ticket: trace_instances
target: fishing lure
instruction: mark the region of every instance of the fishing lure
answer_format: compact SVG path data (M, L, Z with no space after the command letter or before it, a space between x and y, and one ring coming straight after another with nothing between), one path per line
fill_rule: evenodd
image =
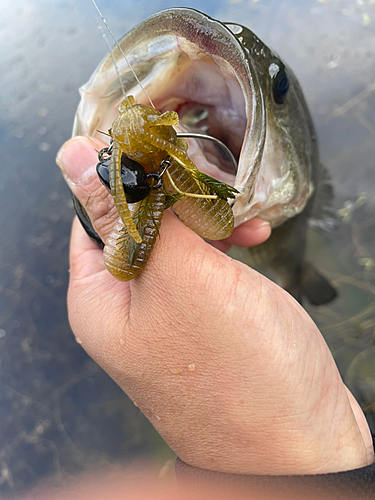
M174 111L161 112L157 110L141 84L130 63L127 61L137 81L152 105L136 104L133 96L126 94L114 57L110 48L113 61L123 93L123 98L118 107L118 115L108 132L112 140L109 148L105 148L100 152L97 170L100 179L111 192L119 218L106 242L103 254L104 261L107 268L118 280L127 281L135 277L144 267L155 243L159 230L164 210L175 204L175 211L186 224L200 235L208 239L220 239L229 237L234 227L233 213L227 199L236 197L237 190L199 171L187 154L188 144L184 138L179 137L173 127L179 124L178 114ZM128 60L117 42L94 0L93 2L109 32L126 60Z
M167 189L172 192L176 192L182 195L173 205L173 210L185 224L197 234L203 238L210 240L218 240L228 238L232 233L234 226L234 219L232 210L226 199L218 197L213 199L202 197L197 198L186 195L205 192L201 188L200 183L175 161L171 160L170 166L167 170L167 178L164 182ZM226 192L223 196L227 196Z
M129 158L140 163L147 172L155 171L160 168L160 164L169 156L184 168L189 176L196 181L196 185L200 192L189 191L181 192L184 196L193 198L212 199L234 197L236 192L233 188L210 177L198 170L187 154L187 144L185 140L177 138L177 134L173 127L179 124L178 114L174 111L168 111L161 113L154 108L141 104L135 104L133 96L126 96L118 107L119 115L114 121L109 133L112 138L112 153L109 168L109 177L111 192L120 217L129 233L137 243L141 243L141 238L136 228L129 211L121 178L121 157L123 153Z
M134 104L134 100L130 96L122 101L125 105L120 104L122 111L109 132L113 141L110 147L100 151L97 171L100 179L112 193L120 217L107 240L103 255L105 264L110 273L122 281L127 281L139 274L145 265L158 235L164 209L174 206L176 212L186 225L207 239L222 239L230 236L234 226L233 213L226 199L234 197L236 192L233 188L210 177L198 170L187 155L187 143L184 138L179 138L171 125L165 125L165 121L176 120L176 113L169 112L162 114L150 106ZM163 135L148 131L152 126L160 127ZM150 118L151 125L145 126L144 122L149 116L160 118L155 126L155 118ZM146 168L160 171L147 173ZM162 180L164 173L166 178L164 187ZM113 157L115 150L117 155L116 162ZM117 135L112 131L116 126Z
M157 181L157 184L152 187L155 188L160 188L162 181L162 175L154 173L147 174L142 166L129 158L124 154L122 154L121 161L121 179L127 203L135 203L144 199L148 194L151 188L149 181L153 179ZM110 156L111 148L104 148L98 153L99 162L96 167L96 171L99 178L103 185L111 192L109 177Z
M165 193L161 185L158 189L150 190L146 198L139 203L134 213L137 230L142 237L140 243L136 243L126 231L120 218L116 222L106 242L103 252L103 259L107 269L114 277L120 281L128 281L136 277L144 268L151 253L157 237L165 208Z

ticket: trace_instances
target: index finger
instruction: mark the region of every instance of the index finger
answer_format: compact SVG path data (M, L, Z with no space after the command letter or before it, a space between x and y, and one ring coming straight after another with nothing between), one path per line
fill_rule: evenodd
M269 237L271 233L271 228L268 222L258 218L254 218L236 227L229 238L218 241L211 242L212 246L226 253L232 245L243 247L250 247L258 245L266 241Z

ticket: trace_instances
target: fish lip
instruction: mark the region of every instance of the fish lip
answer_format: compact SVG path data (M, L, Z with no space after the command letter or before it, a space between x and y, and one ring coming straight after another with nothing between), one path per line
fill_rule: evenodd
M260 166L264 147L266 131L266 115L264 99L256 70L249 54L229 27L205 14L190 8L177 7L164 10L152 15L125 35L119 42L124 52L128 52L147 37L147 33L151 32L155 37L163 33L174 34L188 39L209 54L224 58L232 68L242 91L245 100L247 125L242 144L239 164L234 186L240 193L236 198L233 208L236 226L247 220L248 206L253 194L255 183ZM109 97L109 87L103 92L98 87L96 76L102 72L112 64L112 56L119 62L122 57L119 50L115 47L112 54L107 55L92 76L87 84L80 89L82 99L77 110L73 128L73 135L84 135L95 136L97 131L100 108L99 101ZM231 49L226 51L218 49L227 46Z

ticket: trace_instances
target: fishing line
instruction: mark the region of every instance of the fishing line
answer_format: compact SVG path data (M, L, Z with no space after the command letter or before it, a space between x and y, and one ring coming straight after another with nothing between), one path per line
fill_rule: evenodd
M237 174L238 168L237 161L228 147L215 137L204 134L196 133L178 133L176 136L186 138L193 138L197 139L208 140L214 143L223 150L229 159L234 169L235 174ZM124 58L132 72L137 82L149 101L152 107L156 109L150 97L141 83L133 67L114 36L107 22L96 3L95 0L91 0L108 31ZM123 94L127 100L130 108L132 108L128 100L120 73L113 52L106 36L101 27L98 27L101 32L107 46L113 62Z
M98 26L98 28L102 34L102 36L107 46L112 59L113 64L115 68L118 78L121 87L122 93L124 97L127 97L121 76L116 62L110 45L106 36L104 32L103 31L101 26Z
M152 107L155 109L155 107L151 99L145 89L142 85L139 79L130 62L117 41L105 19L95 1L96 0L91 0L108 31L115 43L117 47L120 51L132 72L137 82L149 101ZM121 87L123 87L122 82L120 77ZM112 60L114 57L111 50ZM127 97L126 95L125 93L125 97ZM115 65L116 67L116 62ZM118 68L117 71L118 73Z

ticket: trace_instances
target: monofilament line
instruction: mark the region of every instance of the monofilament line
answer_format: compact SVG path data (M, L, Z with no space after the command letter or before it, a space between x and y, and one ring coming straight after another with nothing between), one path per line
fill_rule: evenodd
M103 39L104 39L107 46L113 62L118 78L122 91L123 96L126 97L126 93L125 90L120 73L116 62L110 45L107 38L104 33L101 26L98 26L98 29L101 31Z
M145 89L142 85L130 62L117 41L110 28L95 1L96 0L91 0L97 11L108 31L115 43L117 47L120 51L132 72L137 82L142 90L146 96L152 107L155 108L155 107L151 99ZM121 86L123 87L122 82L120 77Z

